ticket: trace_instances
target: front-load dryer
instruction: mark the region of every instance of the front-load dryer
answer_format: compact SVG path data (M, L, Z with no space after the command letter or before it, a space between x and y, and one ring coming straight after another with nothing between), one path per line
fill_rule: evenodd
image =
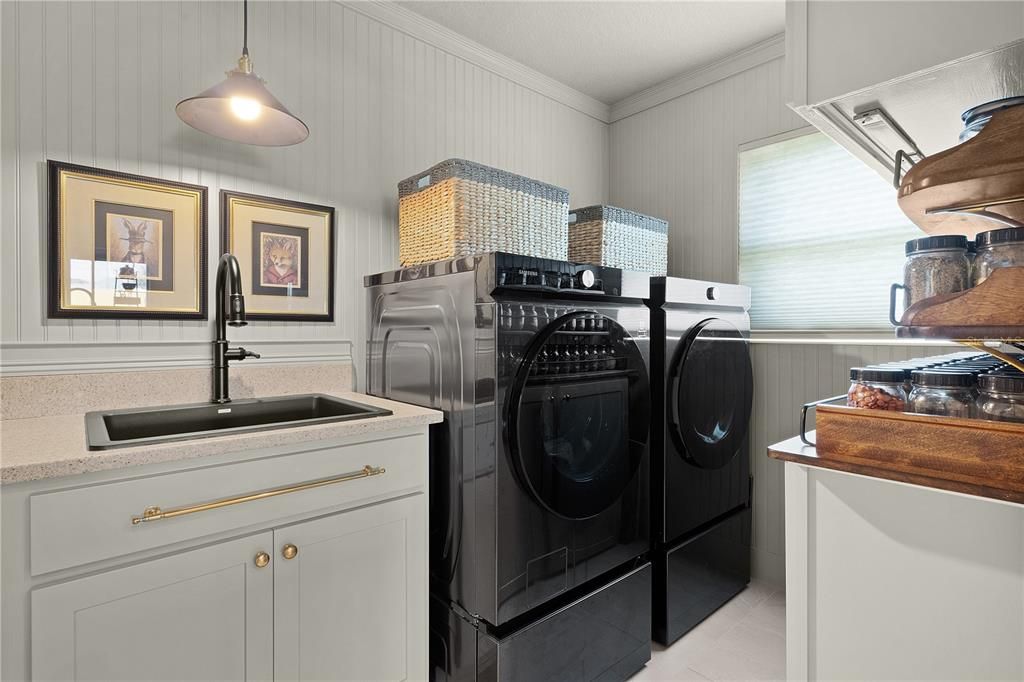
M652 348L652 563L654 568L653 631L655 641L669 645L748 585L750 574L751 501L752 485L748 436L753 394L753 375L749 344L750 289L744 286L657 276L651 280Z

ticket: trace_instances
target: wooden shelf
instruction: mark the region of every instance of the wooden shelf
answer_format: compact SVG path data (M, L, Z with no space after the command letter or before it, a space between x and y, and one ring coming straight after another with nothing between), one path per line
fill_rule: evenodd
M924 158L905 174L898 192L898 204L908 218L926 233L933 235L963 234L972 239L978 232L1001 228L1006 225L986 217L986 213L1009 224L1024 223L1024 138L1020 131L1024 125L1024 105L997 111L981 132L968 141Z
M946 326L901 326L896 329L897 338L915 338L942 339L956 341L1001 341L1007 343L1024 343L1024 326L987 326L950 325Z
M1024 266L996 269L990 277L976 287L954 294L937 296L917 302L905 311L895 332L899 338L940 338L961 341L997 340L1008 342L1024 342Z

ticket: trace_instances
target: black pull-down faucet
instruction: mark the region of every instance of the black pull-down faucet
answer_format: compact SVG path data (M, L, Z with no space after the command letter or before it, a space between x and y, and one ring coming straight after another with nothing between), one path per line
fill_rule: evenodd
M226 326L241 327L246 325L244 297L242 292L240 267L237 260L231 253L225 253L220 258L216 278L216 336L214 344L213 403L221 404L230 402L229 392L228 361L241 361L247 357L260 358L259 354L247 350L242 347L229 348L226 336ZM225 314L225 303L229 308Z

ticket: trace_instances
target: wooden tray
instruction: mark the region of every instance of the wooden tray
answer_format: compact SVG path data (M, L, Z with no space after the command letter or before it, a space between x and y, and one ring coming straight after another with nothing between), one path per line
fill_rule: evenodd
M818 459L846 464L846 470L885 470L887 478L1024 503L1024 424L895 412L823 404L816 407L816 450ZM935 485L936 480L946 481L951 485Z

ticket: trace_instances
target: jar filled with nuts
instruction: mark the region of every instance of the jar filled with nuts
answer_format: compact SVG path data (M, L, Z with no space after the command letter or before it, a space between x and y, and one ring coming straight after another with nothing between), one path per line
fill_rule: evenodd
M907 396L903 387L904 371L897 369L851 368L850 373L851 384L847 396L847 405L851 407L896 411L904 411L906 407Z
M935 296L963 291L970 286L970 266L967 254L967 238L961 235L946 235L920 238L908 241L905 246L906 259L904 267L904 303L906 308L921 300Z
M912 376L913 388L909 397L910 411L916 413L968 418L972 416L977 396L975 374L967 370L938 368L934 369L915 371Z

